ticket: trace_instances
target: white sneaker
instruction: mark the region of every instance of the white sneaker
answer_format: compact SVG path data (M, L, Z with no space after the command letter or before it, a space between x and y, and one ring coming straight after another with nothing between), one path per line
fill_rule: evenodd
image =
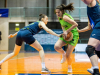
M72 73L72 69L71 65L68 65L68 73Z
M62 55L62 57L61 64L65 62L66 60L66 53Z
M67 75L71 75L73 74L69 74Z
M52 72L50 71L46 68L42 68L42 71L40 72Z
M87 69L88 72L92 74L93 74L93 68L89 68L91 69Z

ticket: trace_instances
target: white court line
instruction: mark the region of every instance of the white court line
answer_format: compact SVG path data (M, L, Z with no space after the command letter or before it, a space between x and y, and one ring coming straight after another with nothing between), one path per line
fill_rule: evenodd
M75 62L90 62L90 60L86 53L82 54L84 53L75 53ZM100 62L100 58L98 61Z

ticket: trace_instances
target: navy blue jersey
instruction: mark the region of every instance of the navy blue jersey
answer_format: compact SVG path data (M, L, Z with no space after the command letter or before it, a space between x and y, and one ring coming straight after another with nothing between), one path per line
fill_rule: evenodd
M39 21L32 23L27 26L26 26L23 28L21 29L26 29L30 31L32 34L33 35L37 34L41 29L40 30L38 23L39 25Z
M87 14L92 28L94 29L95 27L99 27L100 29L100 24L96 24L99 22L100 22L100 3L99 5L96 1L96 5L93 7L88 7L87 5Z

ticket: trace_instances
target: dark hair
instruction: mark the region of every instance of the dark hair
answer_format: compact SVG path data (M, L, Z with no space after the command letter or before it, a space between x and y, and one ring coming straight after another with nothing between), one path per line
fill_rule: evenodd
M64 12L66 11L64 10L68 10L69 12L74 10L74 8L73 3L68 4L67 6L63 4L61 4L61 5L56 7L56 9L58 9Z
M38 15L40 16L39 19L39 21L42 21L40 20L46 16L47 15L43 14Z

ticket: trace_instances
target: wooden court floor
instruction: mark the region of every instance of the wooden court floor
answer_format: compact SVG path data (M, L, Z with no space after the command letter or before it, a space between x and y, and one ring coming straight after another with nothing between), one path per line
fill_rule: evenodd
M37 74L44 75L50 75L50 74L44 73L46 74L42 73L41 72L41 64L40 60L39 55L38 53L19 53L18 56L14 57L14 58L2 64L2 70L0 71L0 75L33 75ZM67 73L68 68L67 70L67 62L66 62L62 64L60 62L62 57L61 54L57 53L45 53L45 63L47 68L49 68L50 72L51 70L51 75L56 74L61 74L61 75L65 74L65 75L69 74L67 75L78 74L85 74L83 75L89 74L87 71L87 69L91 67L91 63L89 62L83 62L85 61L81 62L76 62L75 59L75 53L72 54L72 60L73 58L72 66L73 72L74 73L70 74ZM0 60L8 54L6 52L6 54L4 53L0 55ZM99 62L99 66L100 68L100 64Z

